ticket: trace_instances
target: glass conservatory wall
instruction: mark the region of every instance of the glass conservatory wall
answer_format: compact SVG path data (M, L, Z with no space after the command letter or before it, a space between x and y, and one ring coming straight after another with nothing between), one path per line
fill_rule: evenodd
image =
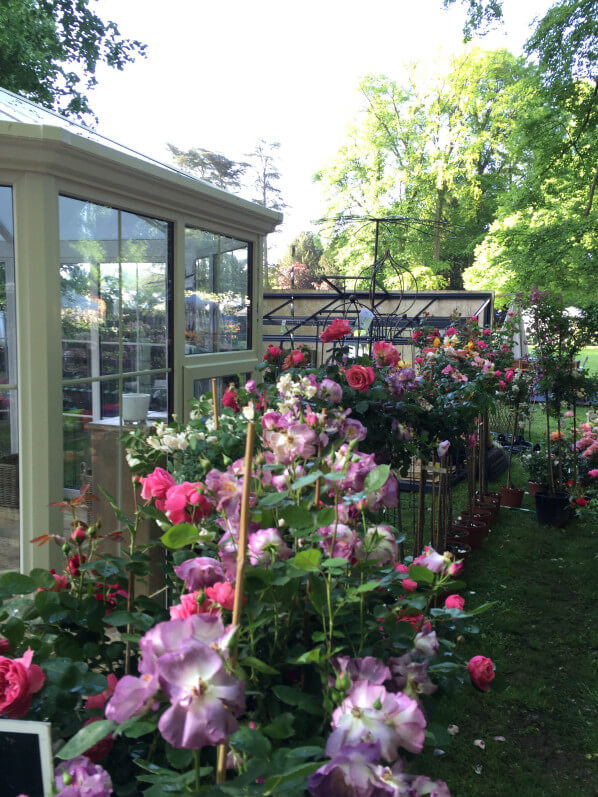
M244 350L251 349L251 277L249 265L251 261L250 243L187 226L185 232L185 355Z
M11 186L0 186L0 570L19 568L19 532L20 528L19 507L19 463L17 379L16 317L13 199Z
M65 196L59 197L63 404L63 460L65 495L76 495L82 486L90 484L92 493L99 494L98 485L104 486L121 504L123 459L119 438L128 419L123 417L123 394L147 394L149 401L148 420L167 419L169 407L170 336L168 310L170 287L172 240L172 225L168 222ZM87 521L94 520L98 510L91 500L87 505Z

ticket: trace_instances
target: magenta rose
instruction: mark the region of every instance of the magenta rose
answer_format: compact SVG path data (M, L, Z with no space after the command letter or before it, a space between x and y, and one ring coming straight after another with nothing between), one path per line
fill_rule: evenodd
M169 489L176 484L175 480L170 473L160 467L156 467L155 470L146 477L140 477L139 481L142 485L141 498L146 500L156 499L159 503L158 508L163 510L163 502Z
M10 719L19 719L25 715L30 708L32 695L41 689L45 680L45 676L40 667L32 664L33 652L29 647L22 657L15 659L0 657L0 714Z
M345 371L345 375L348 385L355 390L363 392L369 390L375 379L375 376L373 368L369 366L365 367L360 365L354 365Z
M488 691L490 682L495 678L494 664L490 658L479 655L472 658L469 662L467 667L470 678L474 686L483 691Z
M445 608L449 609L454 608L461 610L463 610L464 605L465 601L463 597L457 594L451 594L446 598L445 603Z

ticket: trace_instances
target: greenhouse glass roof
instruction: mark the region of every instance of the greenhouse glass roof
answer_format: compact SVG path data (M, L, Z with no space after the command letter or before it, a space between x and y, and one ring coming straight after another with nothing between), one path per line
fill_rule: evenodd
M154 164L170 171L175 174L181 175L204 185L209 184L166 163L150 157L100 134L91 128L71 120L54 111L44 108L39 105L0 87L0 121L49 126L61 129L73 135L90 140L148 163Z

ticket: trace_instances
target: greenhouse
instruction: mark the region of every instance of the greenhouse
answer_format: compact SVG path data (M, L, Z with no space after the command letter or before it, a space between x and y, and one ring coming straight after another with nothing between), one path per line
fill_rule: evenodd
M261 352L260 293L264 238L282 220L280 214L236 197L121 146L9 92L0 89L0 380L0 570L51 566L49 546L30 544L31 538L61 530L63 519L54 503L78 494L82 487L103 485L126 509L128 500L122 493L125 462L119 441L123 429L144 419L157 420L188 412L188 399L204 391L212 378L251 372ZM97 508L91 501L82 509L95 517L103 513L102 500Z

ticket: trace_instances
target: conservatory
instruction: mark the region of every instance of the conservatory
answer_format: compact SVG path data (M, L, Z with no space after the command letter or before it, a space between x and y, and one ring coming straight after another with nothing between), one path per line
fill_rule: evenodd
M133 499L120 440L123 431L142 421L153 423L174 413L184 418L191 397L207 391L213 376L223 385L229 377L250 373L261 354L261 267L265 237L282 220L280 214L239 198L140 155L6 91L0 90L0 443L0 570L51 566L56 546L33 544L31 539L68 527L68 521L53 504L77 495L86 484L96 493L101 485L126 507ZM79 510L88 521L104 515L106 500L88 500Z

